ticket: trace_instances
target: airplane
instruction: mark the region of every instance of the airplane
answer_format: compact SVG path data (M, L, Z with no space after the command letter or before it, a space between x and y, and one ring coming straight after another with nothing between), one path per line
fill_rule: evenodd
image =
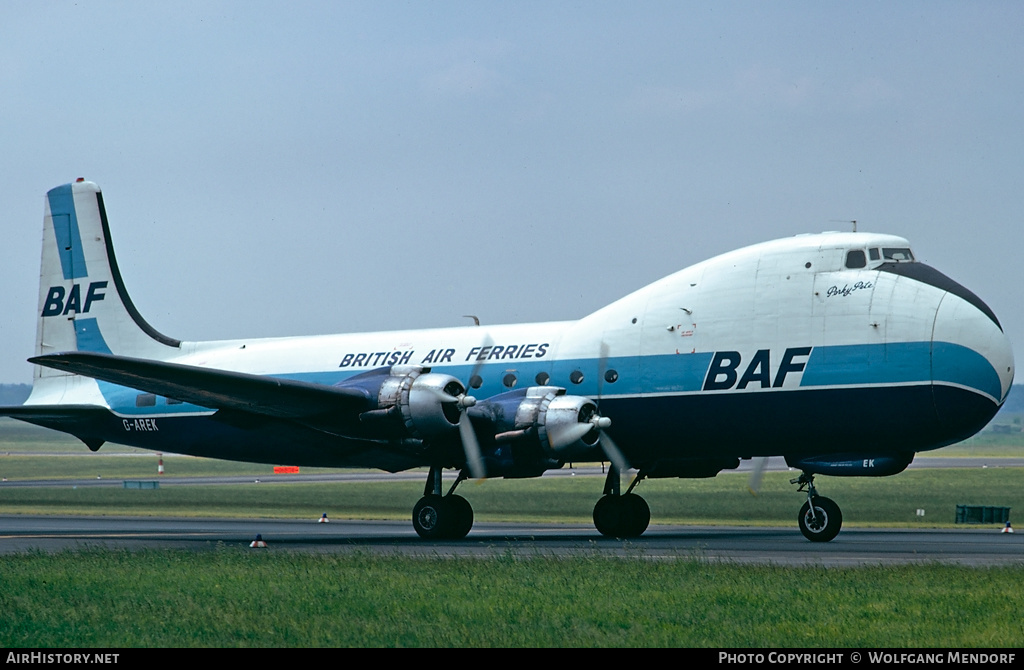
M592 516L600 535L638 538L650 525L650 507L634 490L646 478L710 478L751 458L760 470L767 457L780 456L801 475L791 481L806 498L798 513L799 530L812 542L831 541L843 525L840 507L815 489L815 476L891 476L904 470L918 453L964 440L985 426L1006 399L1015 373L1011 346L994 312L973 292L918 259L906 238L864 232L807 234L749 246L691 265L575 321L186 343L162 334L147 323L131 301L116 262L101 189L82 178L46 193L33 390L24 405L0 408L1 415L72 434L94 451L107 441L151 450L257 463L427 471L423 495L413 507L413 529L426 539L463 539L473 528L473 508L455 489L466 479L535 477L569 463L611 463ZM443 471L459 473L446 493Z

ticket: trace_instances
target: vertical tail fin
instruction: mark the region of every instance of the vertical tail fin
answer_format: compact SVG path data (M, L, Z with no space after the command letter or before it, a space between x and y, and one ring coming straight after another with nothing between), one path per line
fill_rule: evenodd
M177 352L181 342L160 334L140 316L124 287L112 246L101 191L95 183L80 180L50 190L46 196L39 296L36 355L78 350L160 359ZM36 379L67 374L36 367Z

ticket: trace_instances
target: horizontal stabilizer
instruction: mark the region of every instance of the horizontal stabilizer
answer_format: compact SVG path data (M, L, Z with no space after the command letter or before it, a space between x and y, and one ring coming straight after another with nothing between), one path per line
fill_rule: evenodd
M19 406L0 406L0 416L6 416L36 425L72 434L84 442L93 451L97 450L105 440L97 436L103 433L105 423L112 416L107 408L95 405L21 405Z
M105 381L212 409L229 409L288 419L302 419L330 413L362 411L368 407L369 393L362 389L334 387L286 379L91 352L67 352L30 358L28 362Z

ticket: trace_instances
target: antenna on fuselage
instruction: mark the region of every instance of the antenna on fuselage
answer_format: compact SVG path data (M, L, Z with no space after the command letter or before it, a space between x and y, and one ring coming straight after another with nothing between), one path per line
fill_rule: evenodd
M475 326L480 326L480 321L478 317L474 315L463 315L464 318L468 318L473 319Z
M830 222L837 222L848 223L852 224L852 232L857 233L857 220L830 220Z

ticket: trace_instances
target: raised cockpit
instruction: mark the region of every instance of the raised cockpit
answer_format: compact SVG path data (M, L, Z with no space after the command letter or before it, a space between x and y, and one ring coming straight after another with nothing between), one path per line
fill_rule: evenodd
M846 253L845 268L850 269L874 269L885 263L901 263L916 262L914 255L909 247L871 247L866 249L851 249Z
M915 258L909 248L883 248L881 250L881 256L885 261L904 262L914 262ZM870 252L874 258L877 253L878 249L871 249Z

